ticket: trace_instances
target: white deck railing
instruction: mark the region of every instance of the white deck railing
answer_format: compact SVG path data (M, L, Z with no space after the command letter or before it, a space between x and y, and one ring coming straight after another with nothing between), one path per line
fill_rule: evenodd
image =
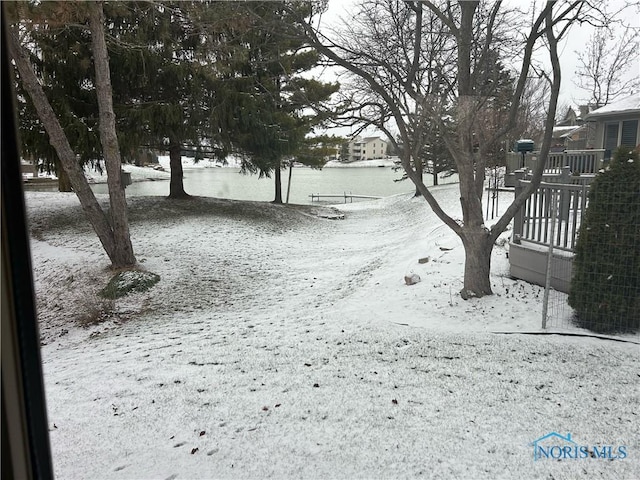
M605 150L568 150L561 152L551 152L547 157L545 167L545 172L549 172L560 173L564 167L569 167L571 174L595 174L603 167ZM529 152L524 155L513 152L508 152L506 160L507 170L507 174L512 173L516 170L523 168L530 170L534 170L540 160L540 156L539 152Z
M526 241L542 245L549 245L553 243L554 248L571 252L574 249L583 213L587 208L589 184L594 175L578 176L569 175L569 167L564 167L562 174L547 174L539 186L516 214L514 218L514 242ZM517 196L529 182L524 171L516 171L515 195ZM556 204L557 212L554 238L551 238L552 206L552 198L556 198Z

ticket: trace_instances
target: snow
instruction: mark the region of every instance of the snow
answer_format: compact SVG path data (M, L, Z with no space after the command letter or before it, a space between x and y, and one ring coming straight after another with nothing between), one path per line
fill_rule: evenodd
M158 156L158 163L156 168L151 166L141 167L129 164L123 164L122 170L131 174L131 178L133 182L164 180L170 180L170 162L168 156ZM241 165L241 159L235 156L231 156L226 159L226 163L212 159L204 159L196 162L195 159L188 157L182 157L182 162L183 168L189 170L193 169L212 168L239 168ZM398 157L389 157L381 159L364 160L346 163L335 160L328 161L323 168L332 168L395 167ZM106 171L104 167L99 171L89 166L85 167L85 173L90 183L107 183L107 178Z
M122 170L125 172L131 173L131 178L133 182L147 181L166 180L170 180L170 174L167 160L167 164L164 170L156 169L152 167L141 167L129 164L124 164ZM88 166L85 169L85 175L90 183L107 183L107 178L106 169L103 167L101 172ZM162 167L162 163L158 165Z
M142 167L130 164L123 164L122 170L131 174L132 182L166 180L170 180L170 161L169 156L158 156L158 163L153 166L148 166ZM197 169L208 168L229 167L236 168L240 167L240 159L234 156L229 157L226 164L220 161L206 158L196 162L195 159L186 156L181 158L184 169ZM107 177L106 170L102 164L100 171L90 166L85 166L85 174L90 183L107 183Z
M584 126L577 126L554 126L553 133L554 137L565 138L569 137L579 130L584 128Z
M578 129L580 126L573 125L571 126L554 126L553 131L554 129L554 133L560 133L564 132L566 134Z
M637 93L630 96L626 97L597 109L589 113L586 118L589 119L601 116L616 114L632 113L636 114L640 113L640 93Z
M106 258L72 194L28 192L27 200L54 465L56 478L198 478L637 478L640 474L638 345L591 338L518 334L540 331L542 288L508 278L507 243L501 238L492 257L494 296L466 301L460 299L463 253L459 240L437 219L423 200L406 195L333 207L275 205L208 198L174 201L158 197L129 197L132 240L141 267L162 277L151 290L113 301L99 300L97 294L112 275ZM623 460L534 461L531 441L556 430L583 444L628 445L629 457ZM459 216L457 185L433 188L436 196L454 217ZM329 212L344 213L343 221L321 218ZM403 277L419 274L420 283L407 286Z

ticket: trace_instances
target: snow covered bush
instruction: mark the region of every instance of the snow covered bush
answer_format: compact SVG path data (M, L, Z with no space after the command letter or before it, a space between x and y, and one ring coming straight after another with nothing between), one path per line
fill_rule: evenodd
M149 289L156 284L160 280L160 276L154 273L137 270L122 271L113 276L105 288L99 294L105 298L114 299L119 298L133 292L143 292Z
M623 146L615 151L610 165L594 179L589 192L589 203L583 218L576 244L569 303L576 311L576 319L579 326L601 333L631 331L640 328L640 168L639 151Z

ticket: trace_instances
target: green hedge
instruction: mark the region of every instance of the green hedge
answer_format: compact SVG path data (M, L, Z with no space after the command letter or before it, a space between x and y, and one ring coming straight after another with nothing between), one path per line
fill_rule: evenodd
M575 250L569 304L576 310L576 321L579 326L601 333L637 331L640 326L640 162L638 152L631 147L619 147L614 153L611 164L597 175L590 187L588 207L583 217Z

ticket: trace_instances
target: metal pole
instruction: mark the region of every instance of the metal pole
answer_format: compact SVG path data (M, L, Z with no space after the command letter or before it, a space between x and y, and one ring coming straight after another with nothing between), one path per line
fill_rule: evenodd
M553 245L555 236L557 212L557 205L556 190L552 188L551 209L551 229L549 243L545 281L545 289L543 298L542 329L546 329L548 316L548 306L550 290L552 264L553 262L553 253L554 247Z
M487 200L486 211L485 220L488 220L489 216L489 205L490 201L491 185L491 178L490 178L488 183L487 190Z
M289 203L289 199L291 183L292 174L293 164L293 160L290 160L290 165L288 181L286 198L286 202L284 203L288 204Z

